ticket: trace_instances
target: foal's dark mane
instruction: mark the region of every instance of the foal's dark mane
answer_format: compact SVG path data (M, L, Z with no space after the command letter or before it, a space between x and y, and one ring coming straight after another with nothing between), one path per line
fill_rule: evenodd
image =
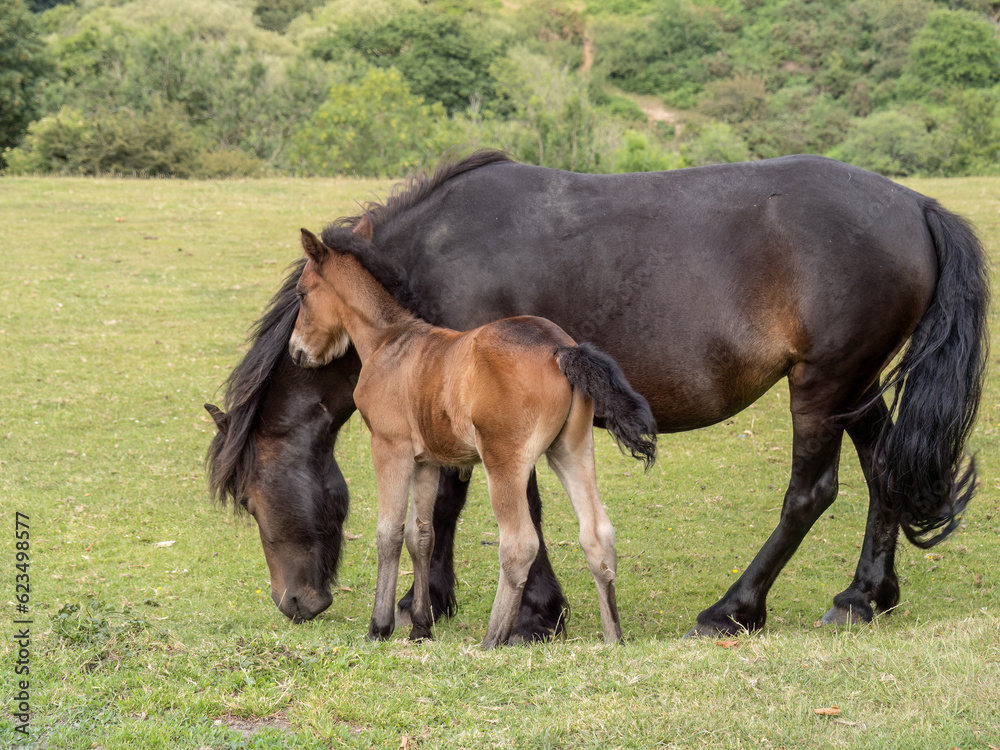
M298 300L295 289L305 264L303 259L292 265L280 289L270 301L264 313L248 333L249 351L223 384L223 397L229 423L226 432L218 432L211 443L206 459L212 495L221 505L231 501L236 512L242 511L247 486L257 465L257 452L253 433L268 385L288 355L288 343L298 312ZM385 203L371 201L363 205L361 214L336 220L324 232L341 228L355 229L364 221L374 231L424 200L445 182L458 175L485 165L512 161L504 152L492 150L480 150L461 160L444 159L430 176L424 173L414 174L395 186ZM373 248L367 243L360 243L350 249L381 284L405 307L419 313L419 306L407 289L405 268L376 252L362 252L358 247Z

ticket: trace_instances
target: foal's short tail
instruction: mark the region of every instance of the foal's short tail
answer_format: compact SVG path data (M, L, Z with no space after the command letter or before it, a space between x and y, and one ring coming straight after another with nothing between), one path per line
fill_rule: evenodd
M959 519L974 491L977 477L974 457L963 466L966 445L976 419L988 356L986 320L989 298L988 275L983 247L967 223L928 198L923 211L937 254L939 274L931 304L916 329L902 359L885 379L882 391L895 387L890 419L885 422L875 448L882 499L910 542L925 549L939 543L958 526Z
M604 425L613 436L623 452L627 449L633 457L643 462L647 470L655 462L657 426L650 408L645 399L631 388L619 366L612 358L589 343L584 343L577 346L559 348L556 353L559 368L573 387L593 399L595 416L604 421Z

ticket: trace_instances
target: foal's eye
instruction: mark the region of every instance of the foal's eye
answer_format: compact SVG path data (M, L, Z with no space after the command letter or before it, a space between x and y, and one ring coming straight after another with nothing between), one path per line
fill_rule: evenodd
M305 298L307 293L300 291L299 290L296 294L297 300L301 303Z

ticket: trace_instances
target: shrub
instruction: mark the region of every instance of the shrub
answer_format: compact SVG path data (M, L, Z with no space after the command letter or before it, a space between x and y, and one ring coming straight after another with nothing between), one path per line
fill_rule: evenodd
M259 177L265 173L266 167L263 161L256 157L234 149L220 149L212 151L204 151L199 153L193 168L193 176L200 178L249 177Z
M645 134L632 130L628 130L624 137L625 142L623 148L617 152L614 158L614 172L619 173L656 171L673 169L683 165L679 156L660 147L650 142L649 138Z
M198 149L196 141L188 126L182 111L175 105L158 104L147 115L125 110L118 112L100 112L86 117L76 109L64 108L57 115L45 118L31 125L22 146L7 152L11 173L38 173L92 175L105 174L126 174L146 176L171 176L186 177L192 174Z
M688 140L681 145L681 154L687 165L695 166L745 161L750 158L750 151L745 141L728 125L724 123L713 122L697 127L691 127L684 133Z
M426 105L421 97L412 94L399 72L394 69L371 68L357 83L337 83L332 86L326 99L294 137L290 157L293 167L299 174L314 175L352 174L362 176L400 176L416 165L438 154L448 146L448 120L442 104Z

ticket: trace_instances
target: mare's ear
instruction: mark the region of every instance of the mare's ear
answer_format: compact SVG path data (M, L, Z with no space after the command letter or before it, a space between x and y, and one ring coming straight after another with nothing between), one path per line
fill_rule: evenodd
M317 236L302 227L301 232L301 240L303 248L307 256L318 263L322 262L328 250L328 249Z
M216 424L218 431L224 435L227 434L230 421L230 416L216 406L212 404L207 403L203 406L208 412Z

